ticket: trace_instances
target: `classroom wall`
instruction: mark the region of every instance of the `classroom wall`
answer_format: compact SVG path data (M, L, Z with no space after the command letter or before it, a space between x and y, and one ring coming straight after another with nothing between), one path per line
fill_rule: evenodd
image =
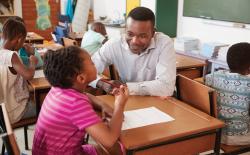
M19 0L14 0L14 14L20 17L22 17L22 2Z
M94 19L99 19L99 16L106 16L110 19L113 20L120 19L118 18L123 19L123 14L126 13L126 0L95 0L93 1ZM144 6L150 8L154 13L155 11L155 6L156 0L141 0L141 6Z
M182 12L183 14L183 1L185 0L179 0L178 3L178 8L177 37L186 36L194 37L198 38L203 42L217 41L219 42L231 44L239 42L250 42L250 25L245 25L249 28L248 29L244 28L233 27L233 23L231 22L214 21L197 18L187 17L183 17Z
M51 12L50 18L52 25L52 27L43 31L36 28L36 23L37 13L36 9L35 2L34 0L22 0L22 5L21 3L22 9L22 16L25 22L28 32L34 32L39 34L45 38L46 40L50 40L52 39L51 34L52 31L53 33L53 29L57 24L58 26L58 14L60 11L60 1L57 0L49 1Z
M93 5L94 14L94 18L95 20L99 19L99 16L106 16L110 19L112 20L116 20L123 19L123 15L126 11L126 0L94 0Z
M156 0L141 0L141 6L142 6L146 7L150 9L155 13L156 7Z

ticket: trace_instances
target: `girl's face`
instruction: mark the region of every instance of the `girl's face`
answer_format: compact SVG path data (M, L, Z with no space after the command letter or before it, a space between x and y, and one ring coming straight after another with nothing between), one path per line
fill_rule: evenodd
M95 66L91 59L90 55L86 52L82 52L81 51L80 56L82 60L83 70L83 74L85 74L86 79L85 83L87 83L87 84L91 82L97 78L96 75L97 77L97 71Z
M21 48L22 48L25 41L25 37L21 37L17 39L17 42L15 47L15 51L17 51Z
M25 41L25 37L21 36L17 37L15 37L15 38L11 40L7 40L3 38L1 39L2 41L2 47L9 50L16 51L17 51L21 48L22 48L23 45Z

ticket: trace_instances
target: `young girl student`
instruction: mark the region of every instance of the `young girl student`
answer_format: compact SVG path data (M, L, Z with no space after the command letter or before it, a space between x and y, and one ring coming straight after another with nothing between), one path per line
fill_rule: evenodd
M23 23L14 19L8 18L4 24L2 30L2 36L1 40L2 44L2 48L0 50L0 103L5 102L8 113L10 118L10 122L13 123L17 122L21 119L31 117L36 115L35 105L29 102L29 93L26 80L32 79L34 75L35 69L35 65L37 64L37 60L34 56L30 56L29 59L30 63L29 67L25 67L22 62L18 55L17 51L22 47L26 37L27 33L26 29Z
M100 147L88 144L82 145L85 134L87 133L98 143L109 151L116 151L116 149L109 149L113 146L119 146L116 142L120 134L123 116L124 107L128 98L128 89L124 86L120 86L120 88L116 88L113 92L115 96L115 103L111 121L107 124L103 123L94 110L93 107L99 106L104 107L104 104L101 105L96 97L83 92L90 82L96 79L96 69L88 53L84 50L75 46L68 46L70 47L60 49L56 51L49 51L45 54L44 61L44 72L47 79L52 86L43 103L35 130L32 152L36 155L81 155L86 154L91 155L104 154L106 152ZM118 148L117 152L110 152L105 154L111 154L118 155L122 153Z
M25 66L29 66L30 61L29 60L30 55L34 55L38 60L38 62L36 66L36 68L39 68L43 66L43 61L41 57L39 52L34 48L30 45L32 44L24 43L22 49L21 47L19 51L18 54L19 52L19 57L20 57L22 61ZM13 19L21 22L25 25L24 21L21 17L17 16L13 16L15 17L10 17Z
M227 62L230 70L220 70L206 76L206 84L216 89L218 93L217 99L218 109L218 117L225 122L226 126L222 131L222 143L229 145L246 145L250 144L250 43L238 43L231 46L228 51L227 56Z

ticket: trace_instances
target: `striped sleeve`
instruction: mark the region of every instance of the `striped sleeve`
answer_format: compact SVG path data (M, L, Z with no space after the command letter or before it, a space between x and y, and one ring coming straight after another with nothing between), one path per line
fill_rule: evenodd
M78 127L79 130L83 130L88 127L90 126L98 123L101 122L101 118L97 115L92 106L90 103L89 99L86 97L84 98L79 98L75 101L73 107L72 105L72 109L71 120L74 125Z

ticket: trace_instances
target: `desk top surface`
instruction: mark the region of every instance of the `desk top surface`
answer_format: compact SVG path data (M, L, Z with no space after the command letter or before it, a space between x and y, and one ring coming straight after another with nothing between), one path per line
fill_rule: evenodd
M28 82L32 88L37 90L42 89L46 89L51 87L49 83L46 79L45 77L41 77L39 78L35 78L31 80L28 80Z
M149 107L154 106L160 110L166 113L175 119L174 121L146 126L122 131L120 138L126 149L135 149L144 146L172 140L186 136L220 128L224 127L224 123L215 118L212 117L178 100L171 97L169 99L165 100L156 97L144 96L130 96L130 97L124 110L131 110ZM107 95L97 97L99 98L107 103L113 108L114 97Z
M26 41L40 40L44 40L44 37L43 37L38 34L34 32L28 32L26 37Z
M206 62L201 60L196 59L191 57L179 54L176 54L176 65L177 69L191 68L194 67L204 67L206 64Z
M70 39L79 40L80 38L80 41L83 37L84 33L78 33L72 32L68 34L68 36Z

